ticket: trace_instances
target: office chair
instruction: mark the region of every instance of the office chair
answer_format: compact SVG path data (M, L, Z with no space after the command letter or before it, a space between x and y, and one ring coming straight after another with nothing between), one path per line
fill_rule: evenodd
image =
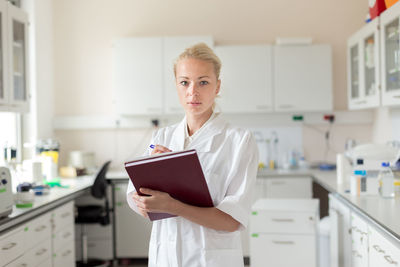
M88 259L87 241L86 224L97 224L106 225L110 224L110 212L108 199L107 194L107 185L106 174L111 161L107 161L101 168L97 174L94 183L91 188L91 195L95 198L100 199L104 199L105 201L104 205L94 205L76 206L76 211L75 224L81 224L82 250L82 261L77 261L77 267L94 266L100 267L109 265L107 261L103 260L95 259Z

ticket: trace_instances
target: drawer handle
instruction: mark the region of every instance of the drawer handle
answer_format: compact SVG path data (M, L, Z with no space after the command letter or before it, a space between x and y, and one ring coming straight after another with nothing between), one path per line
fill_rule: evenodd
M68 250L62 254L63 257L68 256L70 253L71 255L71 250Z
M20 264L17 266L21 267L25 267L29 265L25 263Z
M283 109L289 109L295 107L292 105L280 105L279 107Z
M18 244L14 242L11 243L3 247L2 250L8 250L16 246Z
M41 226L34 229L36 230L34 231L39 232L47 228L45 225L41 225Z
M66 212L62 214L61 217L62 218L68 217L70 214L70 212Z
M381 249L378 245L373 245L373 248L379 253L385 253L385 251Z
M400 95L394 95L393 98L400 98Z
M275 222L294 222L294 219L289 219L291 218L287 219L274 218L270 219Z
M72 233L68 232L64 234L63 237L64 238L66 238L70 236L71 234Z
M43 255L46 251L47 253L47 249L43 249L45 248L42 249L35 254L38 256Z
M282 185L286 183L283 181L273 181L272 180L271 185Z
M397 262L392 259L389 255L385 255L384 258L391 264L397 265Z
M293 245L296 244L292 241L271 241L275 244L284 245Z
M352 251L353 255L355 255L357 257L362 258L362 255L357 252L359 251L354 250Z

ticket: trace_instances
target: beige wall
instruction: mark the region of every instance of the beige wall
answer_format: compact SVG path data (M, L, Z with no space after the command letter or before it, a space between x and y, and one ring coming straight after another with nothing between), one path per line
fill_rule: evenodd
M345 110L347 105L346 94L346 40L354 32L363 26L368 4L367 0L301 0L296 1L274 0L206 0L200 1L182 0L53 0L54 20L55 116L72 115L110 115L114 113L112 86L112 42L114 38L140 36L183 35L213 35L216 44L250 44L273 43L276 37L312 37L316 43L329 43L333 46L334 110ZM101 160L106 160L108 155L116 155L113 148L116 143L113 131L94 131L57 131L56 136L64 144L63 154L72 149L95 150ZM371 140L371 125L343 126L337 132L337 139L333 145L339 149L344 145L342 141L354 132L358 132L362 140ZM314 134L305 128L304 143L306 153L313 159L319 157L323 139L313 138ZM134 140L145 134L145 130L131 130L120 134L119 143L125 152L118 159L123 158L136 144Z

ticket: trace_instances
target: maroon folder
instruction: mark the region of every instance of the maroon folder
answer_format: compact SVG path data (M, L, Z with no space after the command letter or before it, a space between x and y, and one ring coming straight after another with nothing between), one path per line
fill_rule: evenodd
M138 190L142 187L169 193L174 198L190 205L201 207L214 207L203 172L197 155L196 150L186 150L186 151L158 154L128 162L125 163L125 168L135 188L139 195L144 195ZM149 212L148 214L151 221L177 216L166 213L159 213Z

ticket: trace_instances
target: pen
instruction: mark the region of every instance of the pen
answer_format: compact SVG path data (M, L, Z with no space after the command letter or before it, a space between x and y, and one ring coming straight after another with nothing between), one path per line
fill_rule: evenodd
M151 149L154 149L155 147L154 143L153 145L152 143L150 146Z

